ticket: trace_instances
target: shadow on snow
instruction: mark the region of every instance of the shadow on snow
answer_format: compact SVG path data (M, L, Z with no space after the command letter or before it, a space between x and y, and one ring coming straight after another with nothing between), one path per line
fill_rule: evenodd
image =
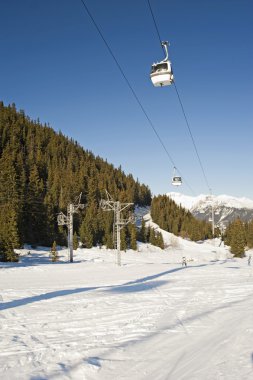
M52 299L58 297L66 296L74 294L82 293L95 290L104 290L109 292L118 293L125 293L145 291L155 287L162 286L166 281L150 281L158 278L178 271L184 270L187 268L178 267L180 268L175 268L159 273L122 284L118 285L110 286L103 286L87 287L71 289L59 290L46 293L38 295L28 297L21 299L4 302L0 303L0 310L3 310L23 306L31 303L43 301ZM193 267L203 267L209 264L203 264Z

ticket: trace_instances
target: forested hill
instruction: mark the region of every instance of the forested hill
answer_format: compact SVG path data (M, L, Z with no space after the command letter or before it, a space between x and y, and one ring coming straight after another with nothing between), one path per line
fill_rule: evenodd
M160 195L153 198L151 206L151 214L153 221L159 225L159 227L178 236L185 238L189 238L194 241L210 238L212 237L212 231L211 224L204 221L197 220L189 211L182 207L177 205L174 201L166 195ZM219 232L216 228L215 233L219 234Z
M112 224L112 213L102 212L99 208L99 200L105 197L105 188L117 200L143 205L149 205L151 201L151 194L149 188L135 180L132 175L126 175L120 168L116 168L101 158L84 149L76 142L55 131L47 125L43 125L38 121L33 121L22 111L17 111L15 105L6 106L0 101L0 251L5 252L24 243L51 245L55 239L59 244L66 239L66 233L64 229L57 226L57 215L61 210L66 214L67 205L71 202L82 192L82 203L87 205L82 213L75 217L74 231L85 236L87 246L99 243L109 243Z

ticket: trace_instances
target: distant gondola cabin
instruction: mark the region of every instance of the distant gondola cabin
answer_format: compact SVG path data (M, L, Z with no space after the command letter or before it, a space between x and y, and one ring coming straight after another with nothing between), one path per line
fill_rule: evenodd
M182 178L179 176L174 176L172 179L172 185L176 186L180 186L182 183Z

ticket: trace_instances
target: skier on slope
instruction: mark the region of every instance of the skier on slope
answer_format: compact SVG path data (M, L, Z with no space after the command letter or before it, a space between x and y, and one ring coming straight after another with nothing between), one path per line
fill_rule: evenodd
M251 265L251 254L249 254L248 259L248 265Z
M183 257L182 260L182 267L187 267L187 264L186 257Z

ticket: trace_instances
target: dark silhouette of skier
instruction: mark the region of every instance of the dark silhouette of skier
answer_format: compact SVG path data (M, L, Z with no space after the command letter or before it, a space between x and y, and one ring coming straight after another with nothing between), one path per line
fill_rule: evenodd
M183 257L182 260L182 267L187 267L187 264L186 257Z

